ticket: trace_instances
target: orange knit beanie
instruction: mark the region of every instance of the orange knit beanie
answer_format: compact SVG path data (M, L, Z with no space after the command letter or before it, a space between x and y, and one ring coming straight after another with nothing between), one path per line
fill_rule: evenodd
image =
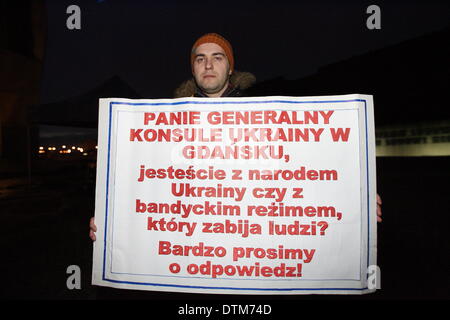
M191 65L192 65L195 57L194 52L195 54L195 49L199 46L206 43L214 43L220 46L224 51L230 65L230 70L234 72L234 61L233 50L231 45L225 38L220 35L216 33L209 33L200 37L194 44L191 51Z

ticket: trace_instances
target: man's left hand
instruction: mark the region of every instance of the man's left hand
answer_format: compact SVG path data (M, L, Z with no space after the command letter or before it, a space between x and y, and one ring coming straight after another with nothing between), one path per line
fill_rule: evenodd
M382 202L381 198L377 193L377 222L382 222L382 220L381 215L382 217L382 212L381 208Z

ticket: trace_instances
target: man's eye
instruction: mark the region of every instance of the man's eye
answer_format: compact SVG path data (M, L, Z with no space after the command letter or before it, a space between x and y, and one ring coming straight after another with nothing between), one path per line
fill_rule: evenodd
M197 58L196 61L198 63L200 63L204 61L204 58Z
M214 57L216 61L221 61L222 59L222 57L221 56L217 56L215 57Z

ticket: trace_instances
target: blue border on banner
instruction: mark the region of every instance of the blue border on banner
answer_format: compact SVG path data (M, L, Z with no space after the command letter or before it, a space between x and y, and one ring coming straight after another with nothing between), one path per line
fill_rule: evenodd
M252 288L230 287L195 286L142 282L124 281L111 279L107 279L105 274L106 260L108 211L109 193L110 154L111 146L112 112L113 105L132 105L137 106L141 105L162 106L188 105L195 104L205 105L210 104L251 104L284 103L296 104L313 103L330 103L353 102L364 102L366 145L366 151L367 207L367 267L370 263L370 203L369 167L368 150L367 103L365 99L352 99L350 100L336 100L314 101L269 100L259 101L222 101L218 102L200 101L190 101L168 102L149 103L113 102L111 101L109 107L109 117L107 163L106 186L106 204L104 236L103 265L102 280L114 283L137 285L184 288L221 290L266 291L337 291L341 290L356 291L360 291L367 290L367 287L363 288Z

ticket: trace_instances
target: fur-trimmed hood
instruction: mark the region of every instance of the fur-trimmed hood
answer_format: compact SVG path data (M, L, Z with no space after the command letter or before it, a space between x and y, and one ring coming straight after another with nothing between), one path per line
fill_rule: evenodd
M230 81L232 85L242 91L247 89L251 87L256 81L256 77L252 74L248 72L240 72L235 70L231 76ZM193 78L184 82L175 90L174 94L174 98L189 97L193 97L197 90L196 84Z

